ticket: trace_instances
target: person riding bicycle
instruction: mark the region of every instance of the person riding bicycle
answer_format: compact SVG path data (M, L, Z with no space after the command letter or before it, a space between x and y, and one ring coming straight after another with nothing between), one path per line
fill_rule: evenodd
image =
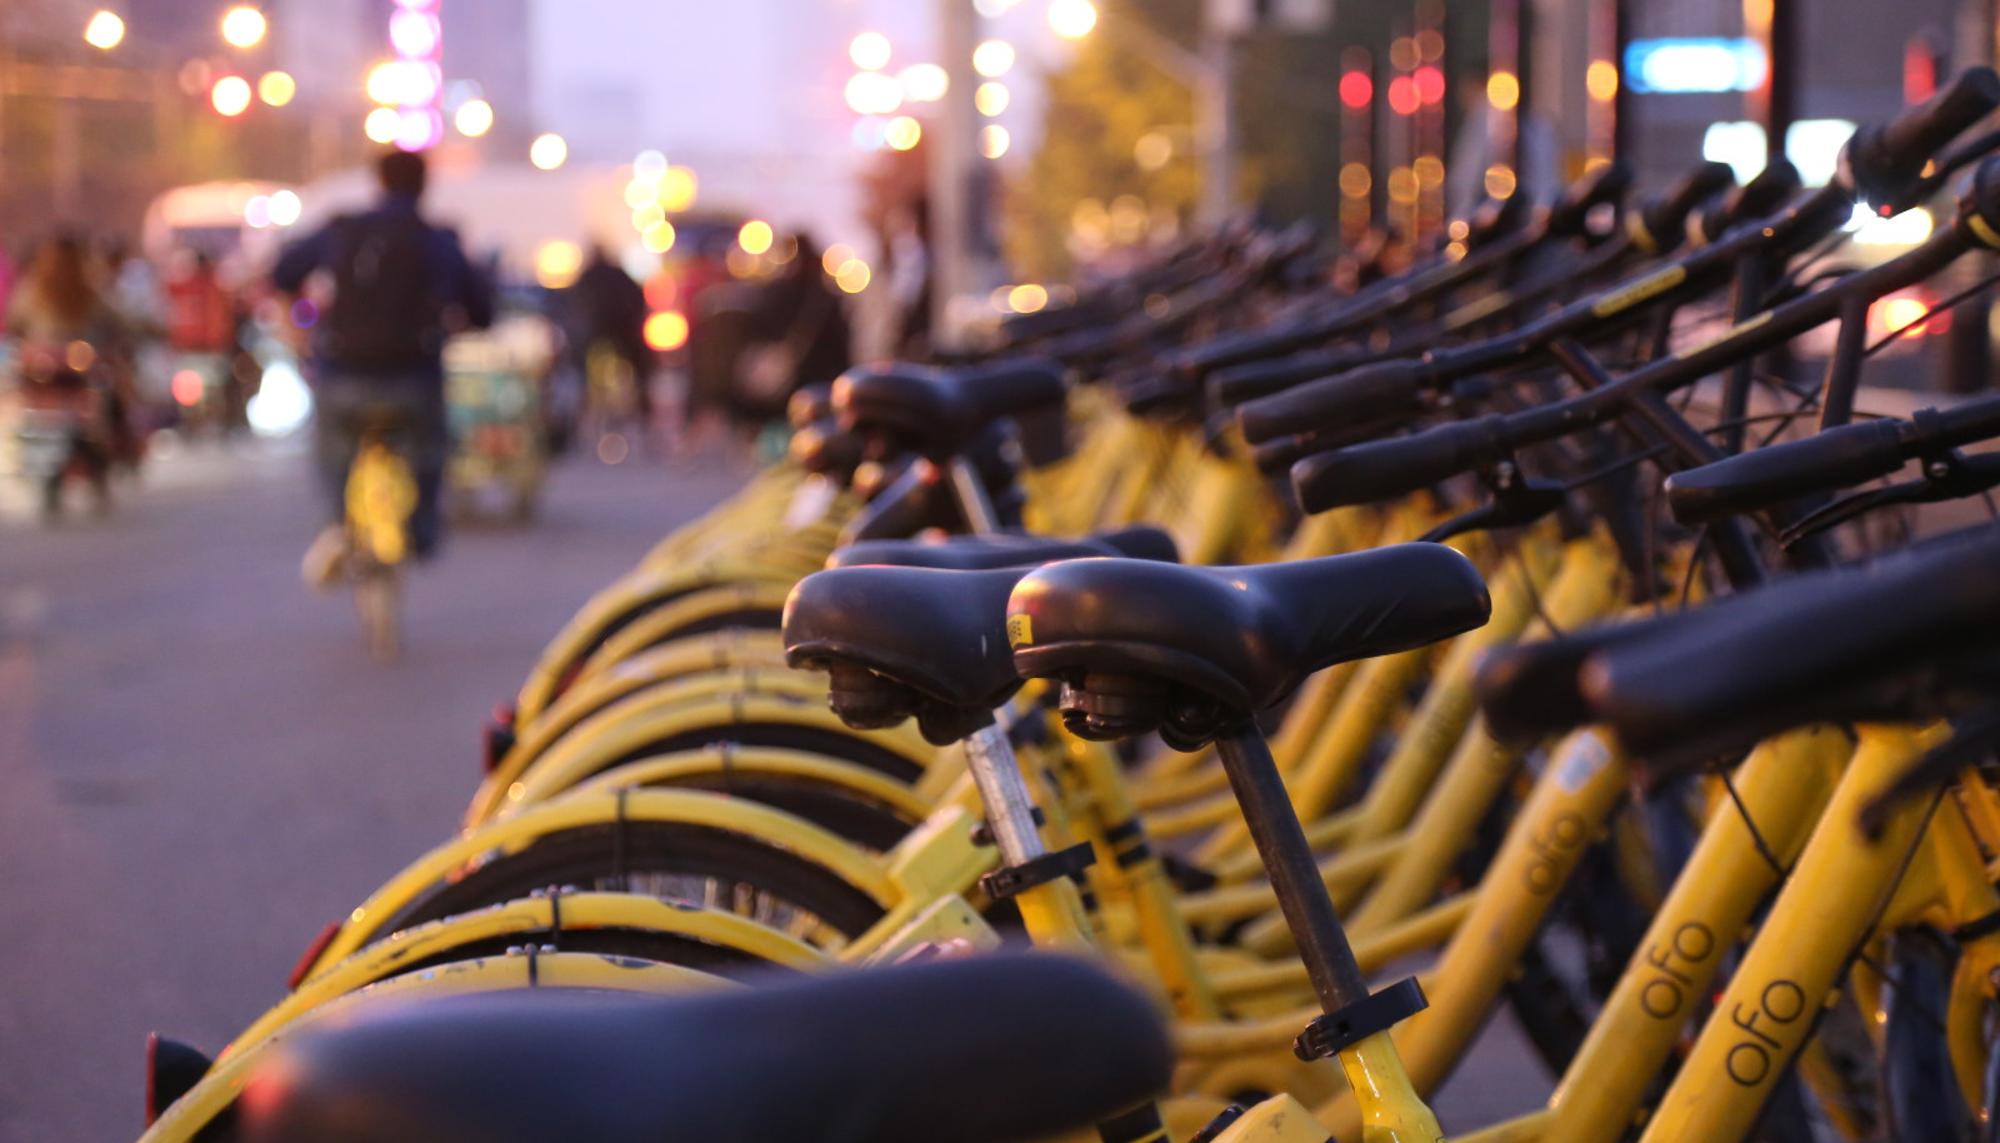
M317 411L316 460L332 521L307 552L304 571L309 582L328 586L340 576L348 546L343 525L349 467L367 430L387 420L402 430L404 451L417 483L417 503L409 522L409 549L420 559L435 553L442 536L440 501L448 448L442 352L447 336L456 329L489 327L494 308L491 284L468 260L455 230L432 225L418 212L428 173L422 155L392 150L376 166L384 197L373 210L338 217L284 251L272 273L273 286L285 294L298 294L312 275L323 270L331 276L334 297L313 328L313 367Z

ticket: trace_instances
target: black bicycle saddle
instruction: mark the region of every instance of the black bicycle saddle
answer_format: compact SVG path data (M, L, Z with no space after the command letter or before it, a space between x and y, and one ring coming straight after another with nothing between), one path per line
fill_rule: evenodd
M1057 677L1065 683L1065 710L1074 731L1091 737L1118 737L1156 728L1177 731L1168 742L1187 748L1281 699L1311 673L1335 663L1417 647L1480 626L1491 612L1485 584L1468 559L1444 545L1411 543L1349 555L1255 566L1205 568L1127 560L1075 560L1048 565L1023 577L1011 595L1007 614L1016 670L1025 677Z
M1066 389L1059 364L1030 358L993 365L946 370L913 364L892 363L851 368L834 382L831 402L843 425L866 433L891 435L936 461L952 457L983 428L997 420L1061 407Z
M829 705L844 722L857 729L881 729L915 716L926 739L940 746L957 740L991 721L991 712L1020 686L1003 631L1007 598L1026 566L960 572L921 567L869 566L834 569L809 575L794 586L786 602L782 625L787 663L796 668L824 671L830 675Z
M1161 529L1138 526L1072 539L1059 539L1010 533L950 537L943 540L886 540L857 543L835 550L826 562L829 569L876 565L922 567L951 570L981 570L1038 565L1058 560L1104 556L1175 562L1179 556L1173 537Z
M1069 957L1040 954L977 957L675 997L587 990L535 989L366 1006L301 1031L253 1076L240 1105L247 1143L402 1143L538 1143L579 1140L597 1143L934 1143L1001 1143L1086 1126L1165 1088L1172 1058L1162 1020L1150 1000L1091 964Z

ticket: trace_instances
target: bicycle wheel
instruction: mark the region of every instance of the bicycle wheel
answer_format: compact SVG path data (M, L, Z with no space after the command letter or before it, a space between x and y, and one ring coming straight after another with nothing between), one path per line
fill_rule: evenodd
M545 835L521 850L496 857L455 880L438 885L390 918L369 938L508 900L553 885L644 893L666 900L726 910L771 926L822 948L839 948L868 929L885 915L879 903L829 870L769 844L717 828L676 823L630 822L621 825L594 825Z

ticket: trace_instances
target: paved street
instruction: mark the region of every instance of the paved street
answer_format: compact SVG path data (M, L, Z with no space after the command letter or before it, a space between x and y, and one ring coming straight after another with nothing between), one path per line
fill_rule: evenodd
M478 727L495 701L512 693L543 644L590 593L627 568L653 540L731 490L748 470L714 461L672 467L573 465L554 473L542 522L531 531L461 530L444 561L411 584L406 659L386 669L367 660L349 601L307 594L296 578L297 557L314 525L303 457L260 447L242 455L194 454L160 464L110 518L45 530L14 520L0 522L0 889L0 1136L9 1143L132 1139L140 1122L143 1037L154 1028L213 1051L282 994L285 975L312 936L412 857L448 837L477 778ZM1547 1079L1503 1018L1482 1044L1479 1063L1448 1086L1440 1106L1466 1123L1532 1108L1547 1095Z
M410 584L406 660L386 669L367 659L349 600L311 595L299 583L296 560L315 524L303 458L257 447L244 456L191 455L160 464L108 521L83 520L49 532L12 518L0 522L0 956L0 1137L13 1143L132 1139L140 1126L143 1039L155 1028L213 1051L275 1000L306 941L409 859L448 836L478 777L478 728L489 709L518 686L536 653L588 594L631 565L653 540L733 488L744 469L726 464L677 467L574 465L554 473L542 522L531 531L461 531L443 561Z

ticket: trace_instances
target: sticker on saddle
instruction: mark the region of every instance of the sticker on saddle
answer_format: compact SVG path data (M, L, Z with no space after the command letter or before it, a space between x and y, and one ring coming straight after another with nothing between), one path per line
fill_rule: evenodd
M1008 617L1006 629L1010 647L1018 647L1031 644L1033 640L1031 618L1025 614L1019 614Z

